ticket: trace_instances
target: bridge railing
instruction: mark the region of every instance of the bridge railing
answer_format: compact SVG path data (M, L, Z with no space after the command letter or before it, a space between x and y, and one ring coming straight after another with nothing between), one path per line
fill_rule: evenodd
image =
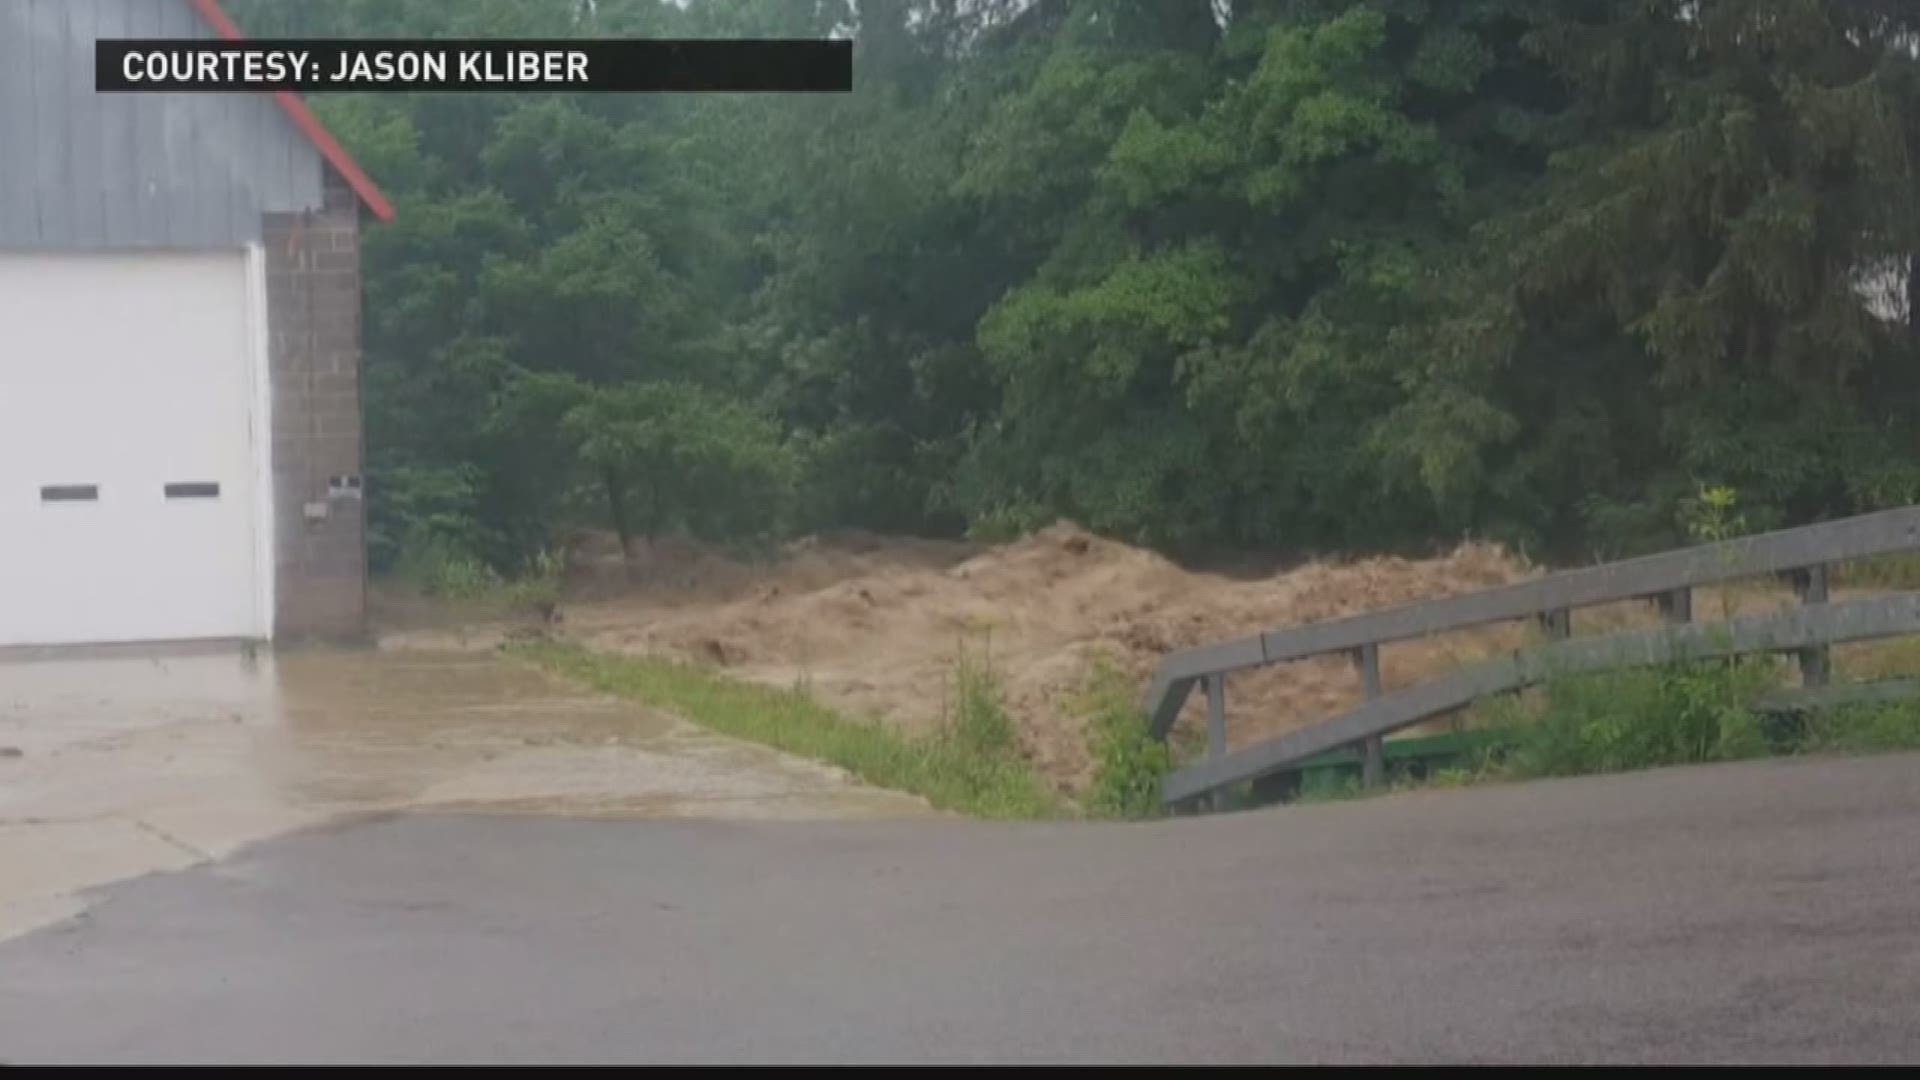
M1554 674L1661 663L1683 658L1785 651L1798 653L1803 683L1815 688L1828 682L1830 644L1920 632L1920 593L1896 594L1842 604L1828 604L1828 566L1847 560L1920 549L1920 507L1909 507L1809 526L1750 536L1540 577L1518 584L1273 631L1175 653L1165 658L1150 684L1145 706L1153 735L1165 738L1196 685L1207 697L1208 747L1205 759L1171 774L1162 793L1169 804L1184 803L1230 784L1283 771L1327 750L1358 745L1368 782L1378 782L1382 767L1381 739L1387 734L1459 708L1479 698L1536 683ZM1240 670L1341 652L1352 656L1367 701L1342 715L1229 754L1226 750L1226 676ZM1384 644L1529 617L1545 628L1548 645L1468 667L1389 695L1380 684L1379 647ZM1699 586L1776 573L1790 575L1803 607L1786 613L1741 618L1715 624L1692 624L1692 590ZM1572 610L1637 599L1654 599L1670 624L1663 629L1569 640Z

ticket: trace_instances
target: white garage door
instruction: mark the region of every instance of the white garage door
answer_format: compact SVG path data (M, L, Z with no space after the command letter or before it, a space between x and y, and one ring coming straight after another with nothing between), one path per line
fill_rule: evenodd
M242 252L216 254L0 255L0 646L267 636L256 519L254 334L249 325L248 261Z

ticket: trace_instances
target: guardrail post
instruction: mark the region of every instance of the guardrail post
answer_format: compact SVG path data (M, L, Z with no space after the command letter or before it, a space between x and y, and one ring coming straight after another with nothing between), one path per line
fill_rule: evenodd
M1659 594L1655 599L1661 616L1669 623L1683 623L1690 622L1692 618L1692 590L1688 588L1682 588Z
M1225 692L1224 673L1217 672L1203 677L1201 681L1207 704L1208 730L1208 760L1218 760L1226 755L1224 696ZM1224 792L1215 790L1204 796L1202 805L1207 812L1217 812L1224 808Z
M1215 673L1204 677L1203 684L1207 702L1208 728L1208 753L1210 758L1220 758L1226 754L1224 698L1224 673Z
M1570 635L1570 608L1557 608L1540 613L1537 618L1541 627L1550 641L1566 640Z
M1797 652L1803 687L1820 687L1828 684L1831 672L1830 646L1816 645ZM1825 604L1828 599L1827 567L1822 563L1802 569L1793 573L1794 591L1802 604Z
M1363 645L1352 655L1361 676L1365 698L1371 700L1380 697L1382 690L1378 643L1371 642ZM1376 788L1385 783L1384 738L1376 735L1365 739L1362 744L1362 785L1367 788Z

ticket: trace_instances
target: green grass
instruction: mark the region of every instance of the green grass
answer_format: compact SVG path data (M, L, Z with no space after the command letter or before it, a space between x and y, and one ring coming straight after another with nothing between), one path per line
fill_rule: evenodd
M846 717L799 689L786 690L743 682L694 666L656 658L602 655L571 645L543 641L514 644L507 650L557 674L613 694L666 710L719 732L840 766L867 783L920 795L936 808L996 819L1050 818L1066 815L1070 809L1018 755L1011 724L1001 707L990 667L964 658L959 672L956 714L940 736L915 740L876 723Z
M978 657L969 652L962 640L956 659L954 675L954 710L943 718L942 727L946 743L973 760L1004 761L1017 756L1017 737L1014 725L1003 704L999 681L991 666L990 637Z
M1487 704L1495 725L1511 733L1498 771L1516 778L1581 775L1740 759L1765 755L1771 750L1762 721L1750 706L1757 697L1780 684L1781 666L1767 658L1735 661L1706 661L1554 679L1534 698L1510 697Z
M1787 665L1775 657L1748 657L1735 662L1701 661L1556 679L1530 693L1484 700L1469 710L1460 753L1433 757L1421 776L1408 761L1396 765L1389 753L1389 785L1372 790L1360 785L1357 752L1339 751L1323 755L1300 773L1295 803L1324 803L1420 788L1447 788L1526 779L1585 775L1806 753L1860 753L1920 749L1920 700L1855 704L1817 711L1796 718L1770 717L1753 709L1756 698L1787 683Z
M1467 786L1490 782L1624 772L1657 767L1743 760L1772 755L1873 752L1920 749L1920 701L1865 703L1819 710L1782 724L1754 710L1755 699L1787 682L1785 662L1772 657L1747 657L1735 662L1703 661L1555 679L1533 693L1485 700L1470 710L1468 724L1495 736L1473 751L1419 779L1397 771L1389 788L1368 790L1359 786L1356 769L1324 768L1304 771L1297 801L1324 802L1416 788Z
M561 557L546 552L529 559L515 576L503 576L479 558L448 543L421 540L403 547L392 571L393 577L418 590L423 595L452 604L467 612L504 612L549 610L559 601L564 573Z
M1516 778L1574 775L1802 753L1861 753L1920 748L1920 700L1849 704L1807 712L1799 717L1767 716L1753 709L1756 698L1789 682L1786 663L1778 657L1748 657L1736 663L1704 662L1605 673L1550 683L1531 709L1506 703L1511 742L1496 768L1498 775Z
M1169 746L1149 734L1148 718L1140 706L1137 689L1109 656L1097 656L1084 682L1068 707L1085 721L1095 762L1095 776L1086 797L1087 811L1094 816L1119 819L1142 819L1164 815L1160 787L1172 764Z
M1896 701L1880 703L1865 703L1841 706L1808 715L1800 739L1801 748L1809 753L1862 753L1914 749L1920 749L1920 701Z
M1378 793L1384 793L1386 789L1369 789L1364 787L1359 776L1330 770L1314 770L1303 774L1294 801L1303 804L1337 802L1366 797Z

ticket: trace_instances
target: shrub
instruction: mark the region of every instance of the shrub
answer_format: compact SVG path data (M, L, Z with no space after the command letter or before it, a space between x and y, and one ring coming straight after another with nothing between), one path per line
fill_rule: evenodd
M1801 745L1804 750L1815 752L1861 752L1920 748L1920 701L1896 701L1841 706L1807 716Z
M370 477L367 537L368 559L376 572L419 573L421 559L474 554L487 549L489 537L478 521L480 501L478 471L471 467L441 468L426 466L401 466L374 471ZM401 564L410 554L414 561L410 568Z
M559 423L581 470L601 487L611 522L626 547L635 536L653 536L677 528L706 539L746 538L779 532L786 522L798 462L776 422L744 404L688 383L627 383L580 391L580 402L565 413Z
M502 578L481 559L451 540L427 530L414 530L401 545L394 566L396 576L414 585L427 595L442 599L465 601L481 600L497 592L502 584Z
M1138 704L1136 688L1108 655L1097 656L1080 689L1071 702L1072 712L1085 719L1096 770L1087 798L1088 810L1097 816L1130 819L1153 817L1162 813L1161 786L1172 765L1169 747L1149 734L1147 717Z
M519 576L504 585L502 598L512 607L549 611L559 602L565 579L565 559L559 552L548 549L536 553L526 561Z
M518 610L550 611L559 601L564 579L564 559L554 552L542 551L527 559L518 575L510 579L493 570L484 560L450 540L425 531L416 531L401 548L393 572L398 578L409 583L429 597L469 605L480 605Z
M999 679L991 666L990 639L985 642L980 657L974 657L962 642L955 662L954 697L955 709L944 734L962 752L989 759L1010 756L1018 749L1014 723L1004 707Z
M1766 754L1768 746L1760 720L1750 707L1755 697L1778 684L1778 666L1769 659L1759 658L1734 661L1704 661L1570 677L1550 682L1532 707L1515 698L1502 703L1514 740L1505 760L1508 772L1525 777L1575 775L1745 758Z

